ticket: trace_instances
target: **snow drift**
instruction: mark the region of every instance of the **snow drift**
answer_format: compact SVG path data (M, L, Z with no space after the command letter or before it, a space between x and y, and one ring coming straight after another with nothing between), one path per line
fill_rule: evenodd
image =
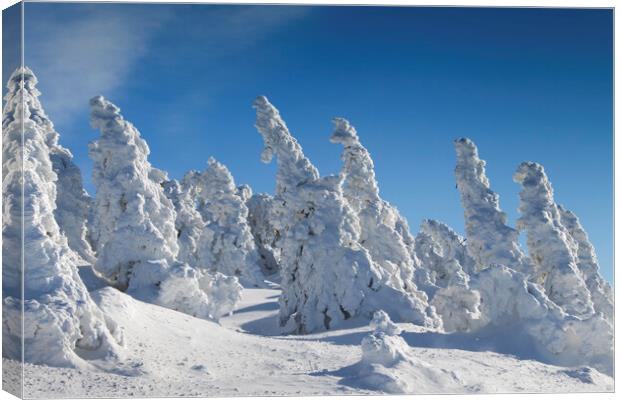
M463 382L452 372L436 368L412 355L408 345L400 335L401 329L391 321L387 313L380 310L375 313L370 325L373 332L364 337L361 344L362 352L362 360L345 371L348 376L340 382L345 384L392 394L423 393L439 393L452 391L463 386Z

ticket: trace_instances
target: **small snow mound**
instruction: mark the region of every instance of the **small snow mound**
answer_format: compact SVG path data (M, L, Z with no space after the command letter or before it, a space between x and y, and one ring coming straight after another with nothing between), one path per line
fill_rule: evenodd
M400 335L400 329L390 319L387 313L379 309L374 315L371 325L375 331L362 339L362 360L350 369L354 374L343 379L341 383L356 387L394 394L414 393L430 393L449 390L454 391L462 391L463 384L454 373L441 369L435 368L415 358L411 353L408 345Z
M373 318L370 324L371 328L373 328L375 333L379 333L382 332L388 335L393 336L401 334L401 329L394 323L390 319L387 313L383 310L379 310L374 313Z

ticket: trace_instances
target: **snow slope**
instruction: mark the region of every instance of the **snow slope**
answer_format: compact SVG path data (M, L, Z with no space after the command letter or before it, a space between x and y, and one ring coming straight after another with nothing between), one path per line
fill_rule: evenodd
M141 375L131 376L92 371L25 365L25 393L26 397L194 396L291 395L352 394L394 392L389 384L382 390L377 390L378 385L359 374L359 364L362 358L362 339L371 333L371 327L354 320L335 330L310 335L278 336L278 287L265 289L246 289L234 315L221 319L221 325L158 306L141 302L112 288L99 289L92 293L94 300L106 314L114 316L115 322L126 327L128 359L142 360L133 367ZM381 378L383 370L386 379L400 379L408 393L539 392L592 392L613 390L613 379L590 368L563 368L492 351L474 336L462 333L448 334L435 333L413 324L400 323L400 336L408 345L401 349L404 359L392 368L373 367L373 379ZM5 368L15 361L3 360ZM157 332L157 335L145 335L144 332Z

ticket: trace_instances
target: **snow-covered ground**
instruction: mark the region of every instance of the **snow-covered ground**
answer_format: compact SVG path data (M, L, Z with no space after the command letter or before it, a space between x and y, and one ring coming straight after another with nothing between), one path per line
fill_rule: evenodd
M491 351L473 336L465 334L440 334L412 324L398 324L409 347L404 350L404 359L390 368L374 365L372 377L363 375L361 341L371 330L367 323L350 321L341 328L317 334L288 336L278 335L277 319L279 290L275 285L271 288L245 289L235 314L221 319L221 325L162 307L141 302L110 287L99 289L92 293L94 300L104 312L125 328L125 337L131 338L125 363L141 374L134 376L76 369L56 368L26 364L25 369L25 398L72 397L183 396L374 394L383 393L377 387L395 387L384 383L394 382L408 393L582 392L613 391L613 379L590 368L562 368ZM16 367L15 362L3 359L4 367ZM85 280L91 288L95 282Z

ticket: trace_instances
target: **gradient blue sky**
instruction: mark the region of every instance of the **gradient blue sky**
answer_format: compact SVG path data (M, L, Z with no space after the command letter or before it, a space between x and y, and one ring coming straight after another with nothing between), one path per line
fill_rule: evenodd
M264 93L280 110L293 134L323 175L339 172L341 147L328 142L333 116L344 116L352 122L374 158L382 194L407 217L414 233L423 218L438 218L463 233L462 211L454 180L454 137L467 136L474 140L487 164L488 175L513 226L516 219L519 187L511 177L520 161L531 160L543 163L554 186L557 200L577 213L595 245L607 280L612 278L612 10L248 6L69 4L25 3L25 60L39 77L42 102L83 172L88 190L94 192L90 179L91 163L87 156L87 143L98 136L88 125L88 98L101 93L120 106L126 118L134 123L151 146L151 162L177 179L190 169L203 169L211 154L229 167L238 183L250 183L255 192L273 192L275 166L260 164L261 138L254 128L253 98Z

